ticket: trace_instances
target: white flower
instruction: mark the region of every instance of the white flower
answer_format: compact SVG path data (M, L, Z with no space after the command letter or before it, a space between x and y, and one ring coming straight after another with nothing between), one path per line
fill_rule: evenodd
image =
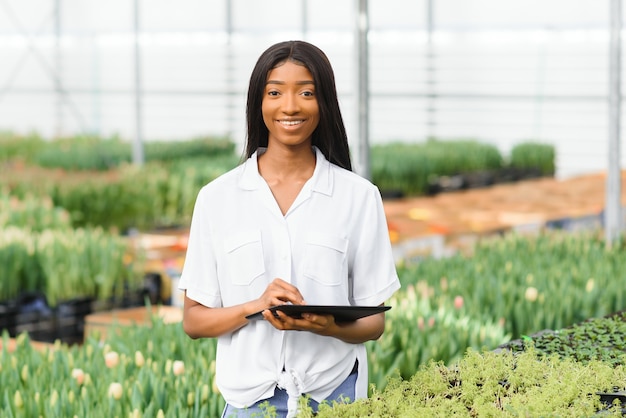
M530 301L528 302L533 302L537 300L538 296L538 290L534 287L529 287L526 289L525 296L526 300Z
M136 351L135 354L135 363L137 367L141 367L145 364L145 360L143 354L142 355L141 351Z
M79 385L82 385L85 379L85 374L83 370L79 368L74 368L71 373L71 375L76 381Z
M121 399L123 392L123 388L121 384L117 382L112 382L114 383L111 383L108 389L108 396L113 398L117 400Z
M19 390L17 390L14 395L14 403L16 407L20 409L24 406L23 399Z
M119 355L118 353L114 351L110 351L105 354L105 363L108 368L111 368L117 366L119 362Z
M172 370L174 374L174 375L178 376L184 374L185 370L185 366L183 361L177 360L173 362Z

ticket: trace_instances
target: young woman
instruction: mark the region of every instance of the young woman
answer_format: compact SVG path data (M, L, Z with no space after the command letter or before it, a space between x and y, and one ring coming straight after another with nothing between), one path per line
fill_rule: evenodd
M336 322L333 316L307 313L297 320L279 311L275 315L266 309L285 304L380 306L400 287L392 255L382 200L378 189L368 181L352 172L347 138L338 102L333 70L325 54L315 46L300 40L274 44L260 56L251 75L247 103L247 141L245 162L207 185L199 192L192 219L187 253L180 286L185 292L183 328L191 338L218 337L216 368L217 384L226 402L224 417L258 416L267 404L275 407L279 417L295 415L300 394L308 396L314 411L321 401L346 401L367 396L367 359L363 343L380 337L384 329L384 313L379 313L350 322ZM263 320L247 320L246 316L263 310Z

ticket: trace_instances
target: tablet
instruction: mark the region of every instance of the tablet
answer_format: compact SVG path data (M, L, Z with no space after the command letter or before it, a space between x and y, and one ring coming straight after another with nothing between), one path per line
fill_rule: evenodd
M389 310L391 306L348 306L326 305L298 305L286 304L272 307L268 309L273 312L280 311L294 318L300 319L303 313L307 313L327 315L333 315L336 322L349 322L354 321L360 318L372 315ZM247 320L263 319L262 310L246 317Z

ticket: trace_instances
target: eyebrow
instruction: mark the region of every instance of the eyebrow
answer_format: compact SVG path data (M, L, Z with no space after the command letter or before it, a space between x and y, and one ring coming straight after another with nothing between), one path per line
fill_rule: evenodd
M311 84L315 85L315 82L312 80L304 80L300 81L296 81L295 85L307 85ZM273 84L283 85L286 84L284 81L276 80L268 80L266 84L266 85Z

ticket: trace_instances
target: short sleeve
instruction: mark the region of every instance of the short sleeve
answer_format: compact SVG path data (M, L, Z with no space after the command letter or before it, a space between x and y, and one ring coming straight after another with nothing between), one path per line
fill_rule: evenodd
M222 306L217 273L215 252L212 245L211 232L209 220L209 208L207 204L208 197L204 187L198 195L194 208L190 229L187 251L179 285L179 290L185 290L188 297L203 305L210 307L218 307Z
M352 282L351 301L356 305L379 305L392 296L400 287L391 245L387 223L381 196L378 189L373 185L361 213L360 233L357 238L353 256L350 278Z

